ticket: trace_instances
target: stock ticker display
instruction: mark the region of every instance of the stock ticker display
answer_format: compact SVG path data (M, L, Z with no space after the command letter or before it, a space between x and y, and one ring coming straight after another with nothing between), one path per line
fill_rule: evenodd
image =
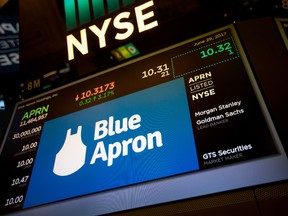
M1 213L11 212L60 201L140 184L145 182L169 179L181 175L193 175L213 168L224 169L229 165L235 165L269 156L281 154L273 131L270 126L268 113L233 26L228 26L140 58L133 61L27 100L17 104L8 131L5 136L1 156L1 167L2 177L0 201Z

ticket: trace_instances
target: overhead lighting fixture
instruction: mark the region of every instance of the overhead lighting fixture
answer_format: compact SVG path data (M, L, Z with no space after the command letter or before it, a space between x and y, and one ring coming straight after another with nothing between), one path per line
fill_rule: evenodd
M0 8L1 8L10 0L0 0Z

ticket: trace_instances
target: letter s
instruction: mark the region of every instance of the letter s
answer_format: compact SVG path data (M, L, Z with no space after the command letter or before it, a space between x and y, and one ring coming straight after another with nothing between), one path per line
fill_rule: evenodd
M124 33L117 33L115 37L115 39L119 40L123 40L126 39L131 36L134 31L134 27L132 23L128 22L121 22L121 19L125 18L129 18L130 14L130 12L123 12L116 16L113 22L113 25L118 29L126 29L126 32Z

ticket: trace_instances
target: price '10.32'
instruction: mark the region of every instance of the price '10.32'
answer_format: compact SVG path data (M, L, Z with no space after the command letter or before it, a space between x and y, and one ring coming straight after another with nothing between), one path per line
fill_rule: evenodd
M201 58L206 58L210 56L212 56L216 54L221 53L225 51L227 51L229 55L230 55L234 54L234 50L233 52L231 44L230 42L225 42L225 43L217 45L216 47L211 47L205 50L203 50L200 52L201 56Z

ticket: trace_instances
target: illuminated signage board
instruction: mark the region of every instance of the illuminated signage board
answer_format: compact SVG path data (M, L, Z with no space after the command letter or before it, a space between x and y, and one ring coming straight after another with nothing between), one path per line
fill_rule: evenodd
M153 53L130 62L30 99L17 104L8 130L4 140L0 160L2 174L1 195L1 213L19 211L23 215L39 214L43 211L57 212L64 215L76 214L87 215L105 214L140 207L199 196L260 184L287 179L287 157L272 121L235 30L231 25Z
M83 55L88 54L89 52L89 46L88 33L92 34L99 43L99 48L103 48L107 46L106 35L108 31L112 28L116 33L114 37L115 40L127 40L134 32L136 26L139 33L145 32L158 26L158 22L155 18L153 9L154 1L150 0L150 1L135 7L133 13L133 18L135 15L135 22L131 22L132 17L131 12L127 11L119 13L114 19L110 18L105 19L102 24L95 24L91 25L87 28L84 28L77 32L80 36L80 40L72 33L67 36L68 60L72 60L75 58L74 51L75 49ZM105 9L103 0L98 0L92 1L92 9L90 6L88 0L78 1L78 4L75 4L74 0L65 0L66 24L67 31L76 27L78 22L81 25L91 22L91 18L90 11L93 11L94 19L104 15ZM109 0L107 1L108 13L119 9L121 1ZM127 0L123 2L123 7L134 2L135 1ZM79 20L77 21L76 10L77 12L76 5L78 5Z
M0 74L3 73L7 73L18 72L19 70L19 26L18 21L16 17L0 16Z

